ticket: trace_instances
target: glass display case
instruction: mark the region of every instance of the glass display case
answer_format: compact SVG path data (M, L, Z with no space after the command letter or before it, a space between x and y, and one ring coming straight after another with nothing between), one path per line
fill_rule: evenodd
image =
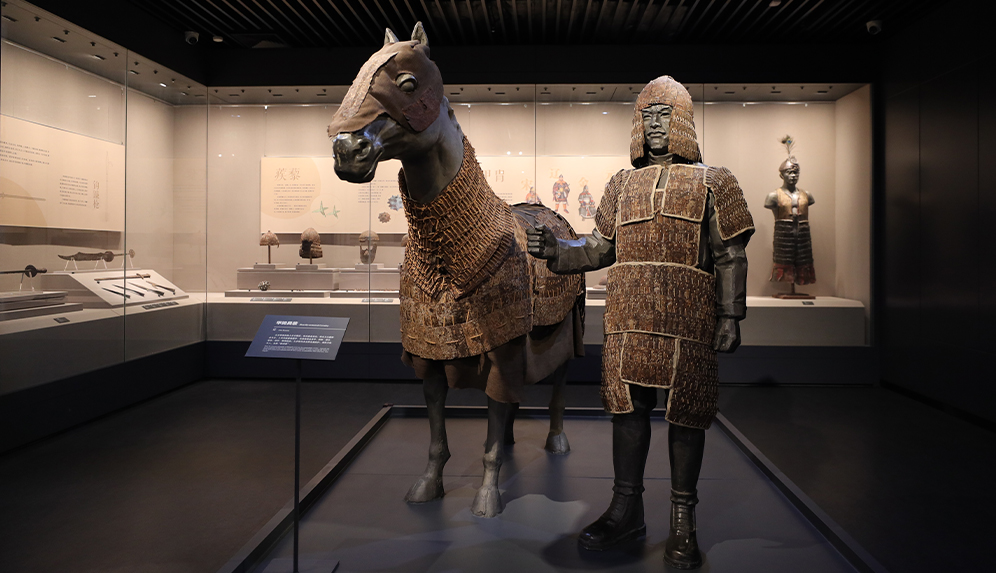
M204 341L204 294L206 290L206 198L207 88L156 63L25 4L5 3L0 75L0 272L0 388L4 395Z
M399 163L384 164L370 184L351 184L337 178L327 127L349 86L206 87L87 32L16 3L4 7L2 58L0 181L0 271L0 335L0 393L4 394L202 342L247 343L266 314L326 315L350 317L347 342L400 343L398 292L408 228L397 182ZM693 98L698 141L706 164L729 167L744 190L757 230L749 245L749 318L743 322L744 345L863 346L868 340L870 293L871 135L870 88L866 85L694 85L686 85ZM627 168L634 102L643 84L567 85L448 85L445 92L494 192L509 203L535 202L554 209L581 234L590 233L606 182L616 171ZM800 185L817 199L810 212L817 283L806 287L816 298L809 302L773 300L780 286L771 282L773 222L764 200L780 183L778 168L786 153L780 139L792 135L802 171ZM605 270L589 274L586 344L600 345Z

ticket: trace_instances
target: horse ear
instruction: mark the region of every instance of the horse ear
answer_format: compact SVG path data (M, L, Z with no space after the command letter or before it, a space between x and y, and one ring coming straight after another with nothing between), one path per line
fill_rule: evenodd
M398 37L397 37L394 32L387 28L385 30L384 45L387 45L399 42Z
M429 44L426 33L424 29L423 25L419 20L415 26L412 35L412 41L418 41L422 45L428 48Z

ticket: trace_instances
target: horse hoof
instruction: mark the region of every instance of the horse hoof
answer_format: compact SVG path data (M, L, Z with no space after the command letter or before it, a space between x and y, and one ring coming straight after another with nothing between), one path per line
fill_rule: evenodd
M565 432L562 432L556 435L548 435L546 442L545 449L549 452L556 455L564 455L570 452L570 446Z
M405 498L405 502L414 504L423 503L444 497L444 490L441 476L436 478L423 476L419 478L411 488Z
M504 504L501 499L500 492L496 486L482 486L477 493L471 508L473 515L480 517L489 518L494 517L501 513L504 508Z

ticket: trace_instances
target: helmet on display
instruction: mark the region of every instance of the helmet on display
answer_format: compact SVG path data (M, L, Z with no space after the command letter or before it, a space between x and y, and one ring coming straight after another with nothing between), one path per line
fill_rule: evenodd
M323 258L320 236L314 228L308 228L302 233L301 240L301 247L299 254L301 258Z
M262 234L260 238L260 246L275 246L279 247L279 240L276 234L268 230L268 231Z
M645 165L645 137L641 111L653 105L663 104L671 107L672 111L669 136L669 152L692 162L702 161L696 137L691 96L681 83L668 76L662 76L648 83L639 95L635 106L630 149L630 159L634 167L641 167Z

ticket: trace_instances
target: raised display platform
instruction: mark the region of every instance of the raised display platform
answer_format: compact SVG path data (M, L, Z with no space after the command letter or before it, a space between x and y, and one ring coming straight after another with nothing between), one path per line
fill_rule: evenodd
M305 487L302 507L310 507L301 522L300 553L302 566L325 559L338 560L343 571L614 571L623 572L664 571L661 554L668 529L670 475L667 457L667 423L655 418L646 476L647 537L604 552L591 552L578 548L577 532L600 515L612 495L611 422L607 417L567 417L564 427L573 448L567 456L553 456L542 450L549 421L533 408L535 417L515 421L516 444L507 447L499 485L506 505L503 513L492 519L475 518L469 508L480 482L486 419L449 416L447 423L451 456L443 475L445 498L419 505L407 505L402 498L424 467L429 437L427 419L394 417L369 425ZM768 467L727 434L740 435L724 421L707 430L707 445L699 486L698 537L705 561L702 571L747 573L781 571L850 572L875 569L879 565L792 484L775 468ZM262 545L248 544L219 573L249 569L268 571L285 570L292 554L290 535L277 542L273 535L286 512L282 512L254 537ZM468 408L448 409L450 415L469 416ZM402 405L395 410L416 410Z

